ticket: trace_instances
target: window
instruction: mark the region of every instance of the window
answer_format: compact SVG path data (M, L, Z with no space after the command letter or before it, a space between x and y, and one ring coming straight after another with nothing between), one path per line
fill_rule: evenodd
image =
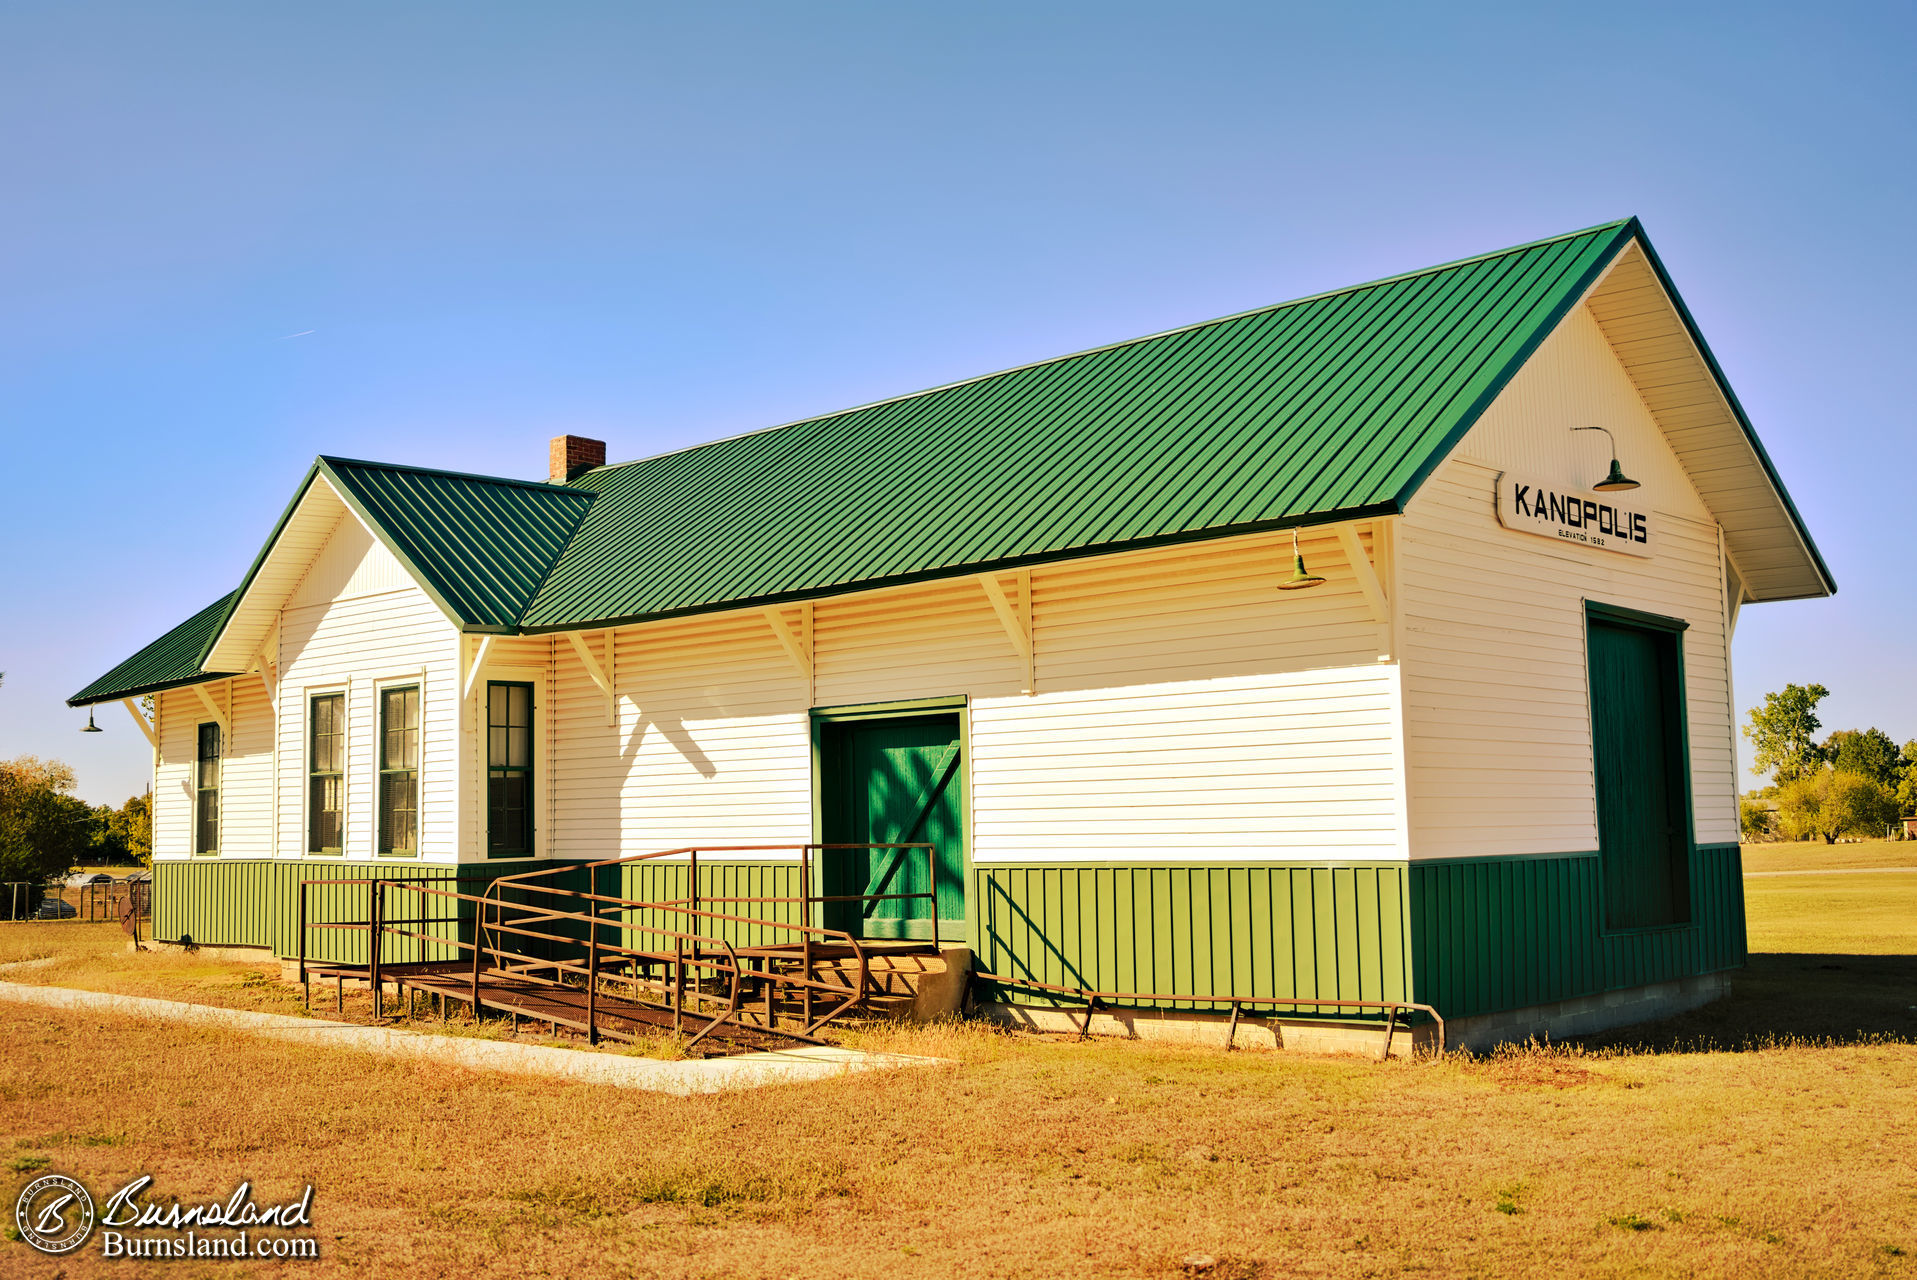
M341 692L311 697L309 705L309 736L308 852L317 854L340 853L343 847L343 806L345 759L345 697Z
M195 852L199 854L216 854L219 846L219 799L221 756L221 731L218 723L205 723L198 726L198 742L195 775Z
M524 856L533 853L532 684L491 682L487 689L488 827L488 856Z
M379 853L386 855L409 855L418 853L419 742L420 692L417 686L383 689L380 694Z

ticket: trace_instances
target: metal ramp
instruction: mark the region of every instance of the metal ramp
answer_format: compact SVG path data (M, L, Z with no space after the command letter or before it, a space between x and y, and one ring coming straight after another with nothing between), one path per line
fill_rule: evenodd
M689 1035L684 1051L697 1056L825 1043L827 1027L878 1013L895 993L874 976L873 955L938 954L936 890L909 894L814 895L813 858L826 849L923 851L934 861L933 846L921 844L688 847L584 864L564 864L495 879L481 893L461 890L456 874L302 880L299 904L300 976L310 1008L312 979L367 981L373 993L375 1019L384 1018L386 987L400 991L402 1011L418 996L466 1004L477 1016L523 1018L581 1032L592 1045L604 1038L631 1043L665 1034ZM874 942L809 923L827 903L929 899L933 938L928 942ZM800 885L798 895L700 897L699 855L796 854ZM686 864L687 897L654 901L595 891L602 879L621 881L624 867L672 859ZM316 933L361 941L365 960L315 959L308 940ZM342 919L313 917L311 890L338 906L343 897L365 904Z

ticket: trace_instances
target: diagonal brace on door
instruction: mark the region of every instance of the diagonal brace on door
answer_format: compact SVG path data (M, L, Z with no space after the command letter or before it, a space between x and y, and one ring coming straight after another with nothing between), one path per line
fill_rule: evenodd
M919 798L919 806L913 819L891 839L879 843L910 844L924 826L934 805L938 802L956 771L960 755L960 744L955 742L949 746L933 767L931 782ZM883 871L867 884L864 894L868 896L883 894L912 850L894 849ZM863 914L870 918L878 903L870 900L865 903Z

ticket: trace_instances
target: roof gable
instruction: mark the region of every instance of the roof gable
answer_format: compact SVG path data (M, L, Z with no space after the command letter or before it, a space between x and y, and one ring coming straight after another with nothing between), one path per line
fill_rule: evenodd
M592 502L593 494L553 485L324 457L320 457L257 557L218 630L209 638L201 661L216 666L244 666L269 633L273 615L294 592L342 518L350 513L392 554L456 627L470 631L510 632Z
M1623 250L1591 292L1587 305L1706 505L1723 528L1726 548L1749 600L1775 600L1833 595L1836 583L1735 395L1653 249L1640 233Z

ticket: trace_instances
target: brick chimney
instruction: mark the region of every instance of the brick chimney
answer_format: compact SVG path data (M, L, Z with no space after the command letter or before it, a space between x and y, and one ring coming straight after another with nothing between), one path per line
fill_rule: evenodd
M549 480L553 483L564 483L591 469L606 465L606 447L605 442L568 434L552 438L549 448Z

